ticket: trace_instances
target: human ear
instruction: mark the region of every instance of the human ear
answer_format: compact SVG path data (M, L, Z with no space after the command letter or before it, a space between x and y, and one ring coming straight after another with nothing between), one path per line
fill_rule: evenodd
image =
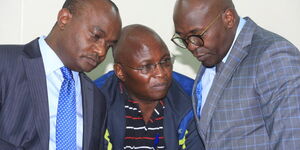
M72 17L72 15L68 9L66 8L62 8L59 12L57 17L57 21L58 27L62 30L64 29L66 24L71 21Z
M226 9L222 16L222 19L224 24L227 30L228 29L232 29L236 23L236 19L235 10L231 8L227 8L229 9Z
M121 81L125 82L126 78L122 67L121 65L116 63L115 65L114 63L114 68L113 66L116 75Z

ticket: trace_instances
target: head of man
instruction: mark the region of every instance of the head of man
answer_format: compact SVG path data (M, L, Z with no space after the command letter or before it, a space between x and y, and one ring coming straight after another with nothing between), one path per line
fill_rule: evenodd
M150 101L154 101L163 99L166 95L171 83L172 62L168 48L162 40L157 33L149 28L142 25L129 25L123 29L119 40L116 46L113 50L114 60L115 62L114 69L118 77L124 85L130 97L137 100Z
M178 43L178 45L189 50L204 66L208 67L212 67L219 63L226 55L229 50L232 43L234 39L236 30L239 22L239 18L235 10L233 5L232 0L177 0L174 10L173 19L175 27L175 34L172 39L173 42Z
M118 9L111 1L107 0L66 0L66 1L63 7L59 12L57 19L57 22L51 32L46 39L46 41L66 66L73 70L81 72L82 71L89 72L105 59L106 54L109 48L117 42L121 28L121 21Z

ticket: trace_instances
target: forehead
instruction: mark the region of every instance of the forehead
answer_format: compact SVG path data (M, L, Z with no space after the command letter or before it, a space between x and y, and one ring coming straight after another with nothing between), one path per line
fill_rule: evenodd
M164 57L169 55L169 52L166 46L160 42L156 41L149 41L146 43L140 44L136 47L131 49L131 50L128 56L128 60L129 60L136 65L138 65L146 61L149 62L155 62L159 61Z
M78 17L82 21L78 22L83 25L88 25L91 27L97 28L102 30L108 36L118 36L114 34L119 32L121 27L121 22L119 14L116 9L113 8L110 3L103 1L99 1L91 0L93 1L86 2L85 6L79 11L81 11L79 16ZM113 37L116 38L118 37Z
M212 13L209 7L205 5L197 4L196 6L196 4L192 6L184 6L178 7L175 10L173 18L174 20L175 29L177 33L187 34L188 33L196 30L200 30L205 27L205 26L209 20L210 17Z

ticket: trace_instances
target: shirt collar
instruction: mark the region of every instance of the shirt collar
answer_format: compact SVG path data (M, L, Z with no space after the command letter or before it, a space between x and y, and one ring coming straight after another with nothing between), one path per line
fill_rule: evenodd
M47 76L58 69L59 69L64 66L64 65L57 55L56 54L52 48L46 43L45 38L46 38L45 36L41 36L38 41L39 43L40 48L42 57L43 59L44 66L46 75Z
M239 34L246 22L246 20L242 18L241 17L239 23L235 36L234 41L233 41L229 50L225 57L223 58L222 62L225 63L229 55L236 40Z

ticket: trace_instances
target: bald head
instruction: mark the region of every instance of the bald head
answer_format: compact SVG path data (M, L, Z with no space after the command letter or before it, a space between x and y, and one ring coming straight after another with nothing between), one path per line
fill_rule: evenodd
M128 94L132 99L144 101L151 101L151 102L159 100L166 96L168 90L172 80L171 76L172 70L172 63L169 51L165 44L155 31L145 26L136 24L127 26L121 31L121 35L116 46L114 47L113 51L115 63L114 66L114 70L117 76L123 83L126 89Z
M175 6L175 10L178 9L183 8L183 9L195 7L194 8L202 9L201 8L205 9L209 8L211 9L220 10L228 8L233 8L234 6L232 0L177 0Z
M149 48L153 45L157 46L168 51L168 48L156 32L149 28L145 26L137 24L133 24L135 25L130 25L125 27L122 29L120 37L117 44L113 50L114 61L116 62L120 62L129 61L131 57L123 57L129 55L134 54L138 51L143 50L152 50Z
M234 3L233 5L232 0L177 0L175 5L174 12L173 16L174 22L177 22L182 15L187 16L191 16L196 13L202 14L204 16L208 15L212 16L216 16L216 14L220 13L225 10L229 8L234 8Z
M118 12L118 7L110 0L66 0L64 4L63 3L63 8L67 8L72 14L76 14L80 12L79 10L88 2L96 1L101 2L104 4L108 5L106 6L111 6L112 9L114 9L114 11Z
M234 39L235 35L239 22L239 18L233 5L232 0L177 0L175 5L173 19L174 21L175 31L180 38L186 49L190 51L204 66L208 67L212 67L221 62L227 53ZM191 39L198 42L191 42Z

